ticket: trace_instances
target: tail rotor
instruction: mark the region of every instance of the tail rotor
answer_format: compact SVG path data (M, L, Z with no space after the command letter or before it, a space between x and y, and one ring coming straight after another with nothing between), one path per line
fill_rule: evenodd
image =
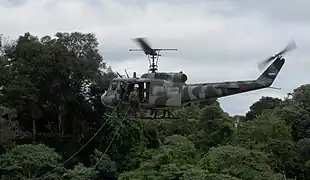
M277 58L282 57L283 54L284 56L284 54L297 48L295 41L290 41L292 42L288 43L286 47L281 51L273 56L270 57L262 61L258 64L258 68L261 70L263 70L267 65L269 63Z

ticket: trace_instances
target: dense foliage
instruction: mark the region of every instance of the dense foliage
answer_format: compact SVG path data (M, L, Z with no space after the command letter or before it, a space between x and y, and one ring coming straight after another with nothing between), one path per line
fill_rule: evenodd
M53 37L46 36L39 38L27 33L12 42L0 35L0 100L1 126L0 173L1 179L15 180L20 179L48 179L52 180L81 179L158 180L239 180L255 180L310 179L310 85L303 85L297 88L285 100L264 96L252 105L249 112L244 116L230 116L221 109L216 99L181 109L175 112L182 118L178 120L149 120L122 118L107 119L103 114L105 110L100 101L100 96L115 75L103 60L98 51L98 43L94 34L72 33L58 33ZM89 140L103 124L103 128L87 146L70 158L78 150ZM114 139L113 144L108 144Z

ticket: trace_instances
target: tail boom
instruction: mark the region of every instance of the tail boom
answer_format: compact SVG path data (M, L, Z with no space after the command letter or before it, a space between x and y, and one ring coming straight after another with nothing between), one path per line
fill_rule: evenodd
M244 81L238 81L224 82L212 83L190 84L186 85L183 89L182 96L182 104L190 102L195 102L207 100L207 99L223 97L232 95L261 89L266 88L271 86L283 66L285 62L285 58L277 58L261 75L258 79L254 80Z

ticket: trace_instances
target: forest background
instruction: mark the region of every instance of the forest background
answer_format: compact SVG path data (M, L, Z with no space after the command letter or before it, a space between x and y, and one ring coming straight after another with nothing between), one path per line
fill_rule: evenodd
M310 84L301 85L283 99L263 97L252 105L244 116L231 116L223 111L216 99L177 110L175 113L183 118L174 120L168 119L150 120L152 119L111 118L107 119L104 115L105 109L100 100L100 96L107 88L110 82L116 75L98 52L98 43L94 34L76 32L68 33L58 33L54 36L38 37L27 32L14 41L0 36L0 101L1 125L0 174L2 180L47 179L52 180L73 179L142 180L146 179L155 180L199 180L203 179L218 180L250 180L310 179ZM99 132L82 150L77 151L99 130Z

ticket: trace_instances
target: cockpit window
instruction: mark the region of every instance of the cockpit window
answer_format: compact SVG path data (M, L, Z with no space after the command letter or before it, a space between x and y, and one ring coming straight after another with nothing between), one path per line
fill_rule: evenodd
M117 89L117 82L116 81L112 81L110 89L111 90L113 91Z

